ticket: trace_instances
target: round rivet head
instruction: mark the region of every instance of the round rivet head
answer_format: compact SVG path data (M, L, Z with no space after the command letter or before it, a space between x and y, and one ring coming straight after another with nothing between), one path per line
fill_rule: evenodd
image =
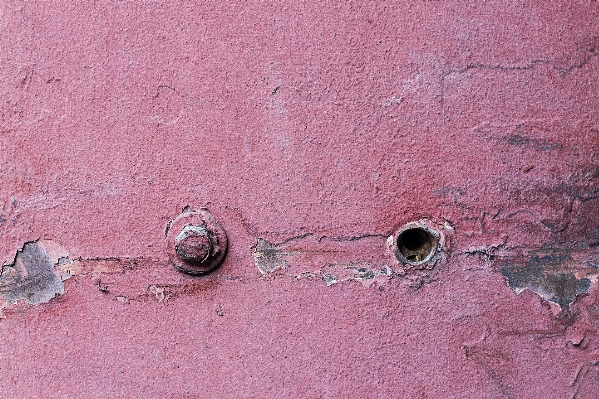
M186 225L175 238L175 249L178 256L185 261L202 263L208 260L212 251L212 243L210 239L210 234L205 227L199 226Z
M182 272L195 275L206 274L219 266L225 257L227 248L227 235L222 227L206 209L196 211L188 209L168 224L166 236L167 240L167 251L171 262L176 269Z

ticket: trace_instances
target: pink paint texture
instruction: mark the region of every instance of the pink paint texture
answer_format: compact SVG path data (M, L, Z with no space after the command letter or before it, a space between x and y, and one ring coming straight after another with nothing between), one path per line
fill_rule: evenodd
M154 397L203 398L596 398L599 391L599 324L597 284L588 273L598 266L599 224L599 9L598 3L528 2L393 2L248 3L218 2L5 2L0 7L0 256L8 265L25 242L43 239L59 242L84 271L65 281L65 292L47 303L9 305L0 321L0 396L17 398ZM384 240L404 224L425 218L449 229L446 257L416 285L400 274L367 287L352 279L327 286L318 273L341 262L335 252L320 251L327 242L366 263L398 267ZM230 249L222 267L206 277L189 277L173 269L166 254L165 227L186 206L207 207L227 231ZM517 295L508 284L505 270L520 266L591 281L589 289L564 310L528 290ZM276 244L304 235L322 241L307 251L301 238L292 250L305 253L286 269L264 274L256 267L253 249L260 238ZM373 246L361 246L370 236Z

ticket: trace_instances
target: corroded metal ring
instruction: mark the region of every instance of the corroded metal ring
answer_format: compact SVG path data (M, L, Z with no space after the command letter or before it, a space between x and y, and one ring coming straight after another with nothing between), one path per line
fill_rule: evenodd
M394 234L392 246L393 252L397 260L404 265L408 265L417 269L422 268L428 268L434 265L445 244L445 235L439 230L432 227L432 223L425 220L420 220L415 222L411 222L405 225Z
M218 267L223 261L227 251L227 235L223 228L207 209L201 209L197 211L186 210L169 224L166 231L167 251L170 261L176 269L182 272L194 275L200 275L208 273Z

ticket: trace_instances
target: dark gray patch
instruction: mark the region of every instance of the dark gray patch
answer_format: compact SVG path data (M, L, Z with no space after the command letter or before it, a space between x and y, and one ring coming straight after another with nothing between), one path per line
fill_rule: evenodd
M321 271L321 276L326 285L329 286L336 283L338 279L338 276L333 274L326 273L322 273Z
M500 263L501 273L508 278L509 285L513 290L528 289L537 293L543 298L559 305L562 310L567 310L576 299L577 295L588 292L591 282L588 278L577 278L573 271L575 266L580 271L590 274L597 271L593 268L588 268L583 265L577 267L572 264L573 260L571 255L566 252L555 252L543 254L535 254L526 259L505 260Z
M465 194L465 190L463 188L450 186L445 186L437 188L433 189L433 194L437 197L441 197L450 196L455 198L456 197L462 196Z
M70 259L67 257L60 257L58 260L58 265L63 265L72 263Z
M349 270L353 270L356 274L354 278L357 279L366 279L364 280L374 279L378 274L373 270L363 267L357 267L347 266L346 269Z
M505 137L505 138L508 144L513 145L518 147L525 146L530 146L531 141L529 138L514 134L510 135Z
M562 147L562 144L558 142L555 142L544 139L533 139L517 134L511 134L502 138L509 144L518 147L529 147L534 149L538 151L552 151Z
M374 279L376 276L375 272L371 270L360 271L358 278L363 279Z
M20 299L35 305L41 303L47 302L57 294L62 294L64 291L64 285L61 278L54 271L54 263L42 244L38 242L25 243L22 250L17 252L17 255L13 264L3 266L0 278L0 294L9 302L15 303Z
M224 317L224 313L220 304L217 304L216 308L215 309L215 313L220 317Z
M540 151L545 151L549 152L562 147L562 144L558 142L552 142L547 140L541 139L539 140L535 140L533 141L534 147L535 150Z

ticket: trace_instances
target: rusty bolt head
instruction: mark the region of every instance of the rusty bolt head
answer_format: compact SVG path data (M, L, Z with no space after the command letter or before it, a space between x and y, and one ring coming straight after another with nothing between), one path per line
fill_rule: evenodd
M205 208L198 211L186 210L169 224L167 228L167 249L170 260L176 269L183 272L197 275L207 273L220 265L226 253L227 245L227 237L225 231L211 214Z
M177 253L180 258L186 261L202 263L208 259L212 251L212 245L209 234L205 227L199 226L186 225L180 233L175 237L175 248Z

